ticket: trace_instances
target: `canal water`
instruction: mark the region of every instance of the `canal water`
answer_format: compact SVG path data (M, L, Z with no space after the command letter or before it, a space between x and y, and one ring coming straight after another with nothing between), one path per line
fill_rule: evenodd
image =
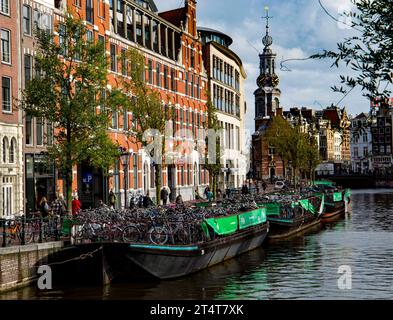
M32 288L27 288L0 295L0 299L156 299L319 299L393 299L393 190L378 189L353 191L349 214L344 215L335 221L289 241L269 245L188 277L170 281L114 285L94 288L75 287L59 290L42 292ZM345 269L344 275L338 272L341 267ZM339 278L346 275L345 280Z

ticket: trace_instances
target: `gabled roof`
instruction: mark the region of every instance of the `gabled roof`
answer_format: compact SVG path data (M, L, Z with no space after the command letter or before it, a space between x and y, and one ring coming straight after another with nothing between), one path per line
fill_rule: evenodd
M361 119L366 118L370 117L369 116L363 112L362 113L355 117L353 120Z
M183 20L183 24L186 20L187 9L184 6L183 8L175 9L176 10L171 10L159 13L159 16L171 23L179 28L181 27L181 23Z

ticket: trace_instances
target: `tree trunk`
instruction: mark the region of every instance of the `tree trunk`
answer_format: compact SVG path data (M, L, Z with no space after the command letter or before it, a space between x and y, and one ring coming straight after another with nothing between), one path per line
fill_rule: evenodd
M155 169L155 176L156 194L156 202L157 206L160 205L161 195L160 196L162 184L161 176L162 178L162 165L160 164L156 164Z
M72 213L72 186L73 180L72 169L72 165L71 168L67 169L66 175L65 177L66 195L67 209L67 213L70 214Z

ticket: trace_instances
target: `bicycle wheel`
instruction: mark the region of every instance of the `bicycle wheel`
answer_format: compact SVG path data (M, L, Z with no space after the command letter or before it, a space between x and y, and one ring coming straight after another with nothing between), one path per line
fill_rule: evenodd
M166 228L165 227L157 226L158 227L153 227L149 230L148 235L149 241L157 245L163 245L167 243L169 236L168 238L168 233Z
M122 242L123 240L123 230L119 227L112 227L111 229L112 241L117 242Z
M135 225L129 225L123 230L122 234L122 238L124 242L135 243L135 242L139 242L142 237L142 236L137 226Z

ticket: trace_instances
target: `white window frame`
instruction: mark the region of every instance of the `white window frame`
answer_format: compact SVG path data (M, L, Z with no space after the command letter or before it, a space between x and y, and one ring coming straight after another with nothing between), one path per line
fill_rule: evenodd
M11 77L6 76L2 76L0 80L0 86L1 90L0 94L1 104L1 109L3 113L7 113L10 114L13 112L12 93L12 81ZM4 109L4 104L3 106L4 101L3 94L3 80L4 78L9 79L9 87L10 93L9 91L10 97L9 106L9 110Z
M2 189L2 208L3 218L12 218L13 214L13 185L8 183L7 184L3 184Z
M0 36L1 45L0 49L1 57L1 62L5 64L9 64L10 65L12 60L11 49L11 31L7 29L3 28L1 29L0 30L1 33ZM3 50L3 46L2 44L3 40L2 35L3 31L7 33L8 33L8 61L4 60L3 59L4 54Z
M8 0L0 0L0 13L6 15L10 16L10 1ZM5 10L3 10L3 7L7 9Z

